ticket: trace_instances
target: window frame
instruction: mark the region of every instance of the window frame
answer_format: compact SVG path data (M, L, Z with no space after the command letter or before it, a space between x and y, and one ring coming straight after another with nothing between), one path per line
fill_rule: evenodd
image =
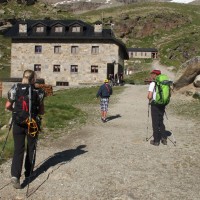
M56 64L54 65L53 66L53 72L60 72L61 70L61 66L57 64Z
M34 64L34 71L37 72L41 72L41 64Z
M78 65L71 65L70 68L70 73L78 73Z
M35 45L35 54L41 54L42 52L42 45Z
M54 54L60 54L61 52L61 45L55 45L54 48Z
M99 46L95 45L97 46L92 46L91 49L91 54L95 55L99 54Z
M98 73L98 65L91 65L91 73L94 74ZM92 69L93 68L95 69Z
M71 54L78 54L79 50L79 46L77 46L73 45L72 47L71 45Z

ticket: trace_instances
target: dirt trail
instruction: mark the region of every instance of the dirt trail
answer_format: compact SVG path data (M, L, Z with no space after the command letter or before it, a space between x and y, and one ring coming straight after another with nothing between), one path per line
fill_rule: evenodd
M29 192L29 199L38 200L144 200L199 200L200 195L199 191L200 179L200 148L199 125L189 119L178 117L174 114L169 105L167 110L168 118L165 122L167 130L173 133L177 142L177 146L172 145L173 137L169 137L167 146L161 145L157 147L150 145L145 138L151 136L151 119L147 117L148 109L146 96L148 86L144 86L126 85L123 93L119 94L117 103L112 102L112 97L110 103L109 116L110 120L106 123L101 122L99 116L95 115L99 112L99 104L95 107L94 111L91 115L93 119L85 126L79 130L74 132L71 136L67 135L55 140L53 144L47 145L40 143L38 145L37 161L35 171L35 179L30 183ZM26 199L26 193L27 187L21 190L15 190L10 183L10 160L1 167L0 177L1 181L0 199L5 200L13 200ZM171 98L174 104L180 96L175 96Z

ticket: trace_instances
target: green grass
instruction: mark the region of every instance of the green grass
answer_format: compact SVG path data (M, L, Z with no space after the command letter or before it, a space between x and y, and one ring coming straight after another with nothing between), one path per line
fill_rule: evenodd
M68 89L60 91L55 92L53 96L46 97L44 101L45 107L45 114L42 120L42 132L45 133L40 135L40 138L43 139L48 135L48 139L53 139L57 138L62 134L67 134L68 131L76 129L80 127L86 123L91 110L92 109L97 106L99 106L99 101L96 100L96 94L99 87L89 87L85 88L78 88ZM8 123L11 116L11 112L5 111L5 103L6 99L0 99L0 116L5 116L1 120L0 127ZM12 134L10 134L6 147L5 152L3 158L8 158L12 156L13 148L13 143ZM0 148L2 148L8 131L7 129L5 130L0 130ZM112 99L115 100L117 95L123 91L124 87L113 87L113 95Z
M200 99L193 99L195 100L189 102L182 100L181 102L181 99L178 103L172 104L170 104L171 109L177 113L178 115L186 117L186 118L191 120L192 119L197 120L197 122L199 121L200 117L200 111L199 113L200 107Z

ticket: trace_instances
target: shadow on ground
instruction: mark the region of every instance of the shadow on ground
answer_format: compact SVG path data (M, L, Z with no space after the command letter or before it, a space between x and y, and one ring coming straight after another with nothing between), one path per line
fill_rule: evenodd
M21 186L23 188L30 184L33 181L40 175L45 172L50 168L54 166L58 166L57 167L52 169L52 171L48 173L47 178L39 185L35 191L48 179L50 175L62 165L65 164L70 161L75 157L85 153L88 152L82 149L86 147L86 145L80 145L75 149L71 149L60 152L58 152L49 157L40 164L39 164L40 166L33 172L31 177L25 179Z
M123 117L119 114L116 115L107 117L106 120L109 121L113 120L120 117Z

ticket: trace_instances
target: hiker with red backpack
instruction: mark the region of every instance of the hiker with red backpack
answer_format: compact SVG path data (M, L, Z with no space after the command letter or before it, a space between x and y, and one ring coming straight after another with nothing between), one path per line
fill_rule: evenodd
M165 106L169 103L170 99L170 86L171 82L166 75L162 74L160 70L154 70L150 73L151 75L151 79L152 81L149 86L148 93L147 97L149 101L149 105L151 105L151 116L152 120L153 136L154 139L150 141L150 145L151 144L155 146L159 146L160 142L164 144L162 145L167 145L167 139L164 122Z
M38 136L39 128L39 115L44 115L44 105L43 101L44 97L44 92L40 89L36 89L34 86L36 79L36 75L34 71L30 70L25 70L23 74L22 83L14 84L8 93L8 99L5 106L6 110L12 111L13 134L14 142L14 153L11 168L11 182L16 189L21 189L20 180L21 175L24 156L25 146L25 141L27 137L27 142L25 162L24 164L25 170L25 178L29 177L33 171L34 166L35 162L36 150L36 144Z
M100 98L101 114L101 118L102 122L106 123L105 122L107 121L106 116L107 118L107 113L108 109L109 99L110 95L112 95L112 87L107 83L109 82L108 79L105 79L104 82L105 83L101 85L96 95L96 98L100 97L101 99Z

